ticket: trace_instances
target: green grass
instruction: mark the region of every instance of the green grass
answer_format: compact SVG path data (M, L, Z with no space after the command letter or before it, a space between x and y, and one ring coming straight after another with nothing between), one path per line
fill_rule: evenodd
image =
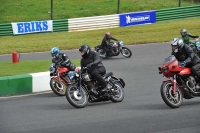
M50 51L52 47L56 46L63 50L80 48L80 44L81 45L86 43L93 47L100 44L105 32L110 31L112 35L120 40L124 41L125 44L129 44L134 45L132 44L150 43L163 42L167 42L171 41L175 37L180 37L180 29L185 28L193 35L200 35L200 17L196 18L192 18L181 20L169 21L163 22L159 22L154 24L137 26L114 28L99 30L88 31L76 32L60 32L40 34L32 34L20 36L10 36L0 37L0 54L11 54L14 50L22 53L33 52L46 51Z
M49 60L40 60L28 61L30 60L24 61L20 61L19 63L15 64L11 63L13 62L8 61L0 62L0 68L1 70L0 77L5 76L19 75L22 74L33 73L49 71L49 68L51 63L51 59ZM76 66L80 66L80 60L72 60L72 61Z
M112 14L116 14L117 12L117 6L118 0L53 0L53 19L60 19L75 18L91 16L95 16ZM50 11L50 0L0 0L0 23L20 22L25 21L47 20L50 19L50 14L47 13ZM178 7L178 0L120 0L120 13L124 13L138 11L154 10L168 8ZM200 0L181 0L181 6L188 6L200 4Z

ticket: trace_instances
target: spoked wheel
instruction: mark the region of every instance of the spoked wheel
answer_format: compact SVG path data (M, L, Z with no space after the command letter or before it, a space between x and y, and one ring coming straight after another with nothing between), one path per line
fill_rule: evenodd
M124 57L128 58L132 56L132 54L131 50L126 47L122 47L121 53Z
M168 82L164 82L162 85L160 90L163 101L170 107L173 108L179 108L181 105L183 101L183 96L181 91L179 87L177 85L176 88L176 93L174 96L173 91L173 86L171 81L166 81Z
M113 88L110 90L112 90L112 94L110 100L113 102L121 102L124 98L124 91L123 87L119 84L115 84Z
M107 58L106 53L103 49L99 49L98 52L101 58L103 59Z
M68 85L68 88L66 92L66 97L69 103L73 106L77 108L81 108L85 107L88 102L88 95L85 89L82 87L80 89L76 88L78 87L74 85L70 85L69 87Z
M59 96L65 96L65 91L66 93L67 86L62 82L58 83L60 82L56 79L55 78L51 78L50 82L50 86L53 92Z

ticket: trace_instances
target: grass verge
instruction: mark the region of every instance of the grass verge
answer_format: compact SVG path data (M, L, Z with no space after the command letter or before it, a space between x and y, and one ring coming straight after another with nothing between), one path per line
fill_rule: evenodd
M51 65L51 60L36 60L32 61L29 60L25 61L20 61L18 64L14 64L9 61L0 62L0 69L4 71L1 71L0 76L0 77L7 76L17 75L24 74L33 73L49 71L50 63ZM80 60L72 60L72 61L76 66L80 66Z
M21 53L34 52L50 51L52 47L58 46L61 50L74 49L79 48L83 44L88 44L93 47L101 43L103 37L105 32L108 31L116 38L120 40L124 41L125 45L129 45L145 43L168 42L175 37L180 37L180 29L185 28L193 35L200 35L200 17L195 18L190 18L182 20L169 21L163 22L158 22L154 24L145 25L137 26L123 27L106 29L89 31L73 32L62 32L48 33L30 34L19 36L10 36L0 37L0 54L11 54L13 50Z

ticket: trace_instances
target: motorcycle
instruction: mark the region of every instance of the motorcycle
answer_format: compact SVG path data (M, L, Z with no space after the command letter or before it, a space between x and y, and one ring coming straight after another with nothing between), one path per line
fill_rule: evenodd
M191 68L183 67L182 67L178 65L178 60L174 57L176 56L171 55L165 59L164 63L161 68L160 66L158 69L159 69L159 74L163 74L163 76L167 78L167 79L163 81L163 82L160 89L161 96L163 100L169 107L174 108L178 108L182 105L183 99L183 98L188 99L189 99L200 96L200 92L199 81L200 81L197 76L193 75L191 72Z
M116 54L112 55L112 53L107 54L105 50L100 46L102 45L99 45L95 47L95 51L99 53L100 57L103 59L108 58L113 56L117 56L121 53L124 57L128 58L132 56L132 54L131 50L126 47L123 47L123 42L121 41L119 42L110 42L110 44L111 50Z
M198 37L192 44L192 42L188 45L191 47L198 57L200 57L200 42L198 41L199 39Z
M50 82L50 86L53 92L59 96L65 96L65 93L68 85L71 84L70 75L71 71L69 71L69 69L65 67L60 66L59 63L52 63L50 66L50 76L51 74L50 79L51 77Z
M68 88L66 91L66 98L71 105L77 108L84 108L87 104L88 102L91 103L111 100L113 102L121 102L124 98L124 92L123 88L125 87L125 83L124 83L123 79L114 77L112 72L106 73L103 77L110 87L111 88L108 92L104 93L100 93L102 88L99 83L95 80L91 78L90 74L88 74L87 69L89 68L83 68L83 70L79 70L78 72L74 72L73 76L71 76L71 80L72 80L76 81L74 82L68 86ZM90 90L92 89L97 89L95 90L99 93L97 94Z
M200 42L198 41L199 39L198 37L194 42L196 50L196 53L199 58L200 56Z

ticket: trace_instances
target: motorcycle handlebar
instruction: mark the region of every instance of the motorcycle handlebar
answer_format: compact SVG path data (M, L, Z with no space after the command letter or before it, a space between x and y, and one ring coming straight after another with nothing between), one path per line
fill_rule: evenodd
M83 70L88 70L88 67L83 67Z

